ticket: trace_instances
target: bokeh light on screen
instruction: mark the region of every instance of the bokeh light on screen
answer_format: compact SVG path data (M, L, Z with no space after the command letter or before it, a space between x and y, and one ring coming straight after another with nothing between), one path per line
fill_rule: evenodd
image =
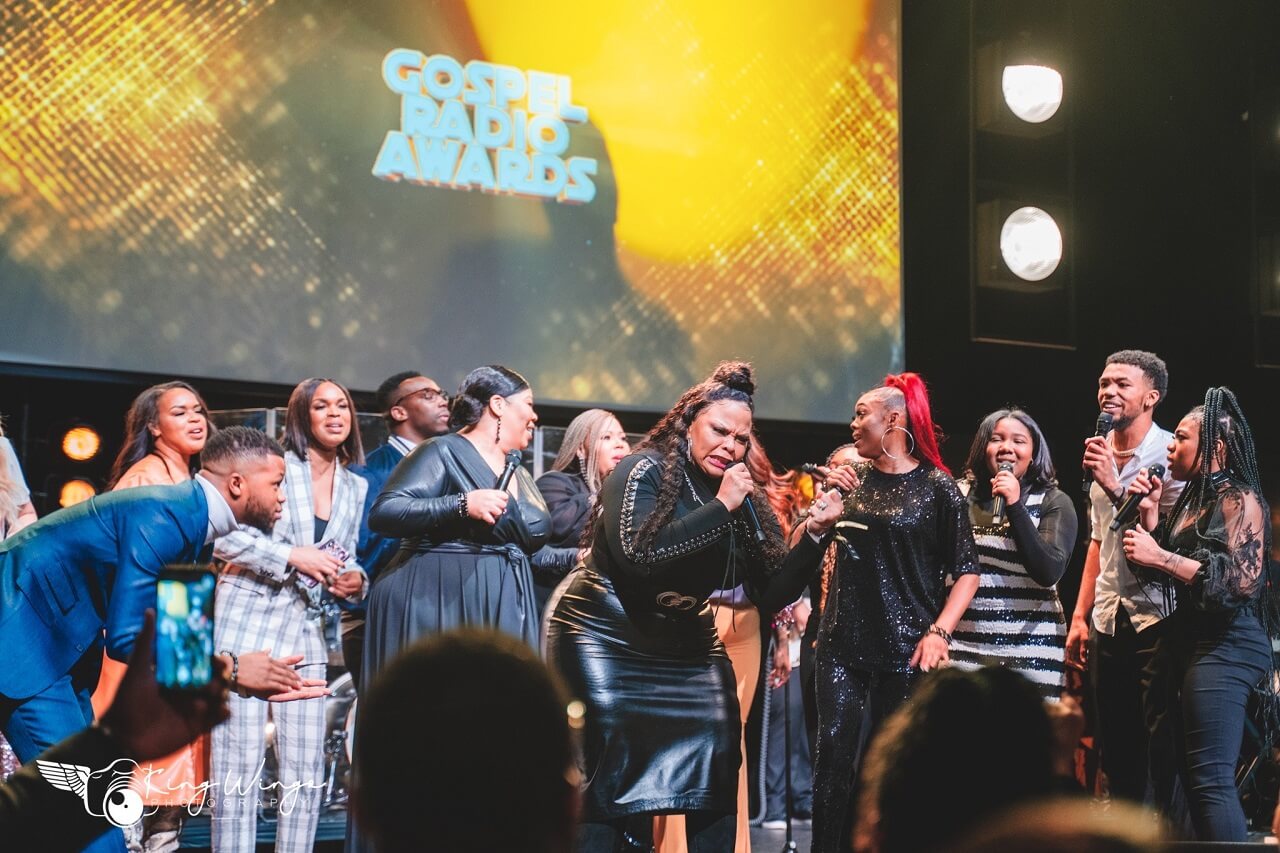
M1061 262L1063 250L1062 234L1056 222L1046 211L1035 207L1027 206L1014 211L1003 224L1000 237L1000 251L1005 262L1013 273L1026 281L1041 281L1053 273Z

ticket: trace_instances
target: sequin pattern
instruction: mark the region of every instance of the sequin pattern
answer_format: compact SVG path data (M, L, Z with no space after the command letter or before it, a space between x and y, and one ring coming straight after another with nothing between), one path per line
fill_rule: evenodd
M847 850L852 782L860 766L863 721L873 728L906 698L916 674L908 665L914 647L944 604L946 576L977 573L978 567L966 500L949 475L924 464L905 474L886 474L863 462L855 467L861 484L845 501L836 566L817 646L819 732L815 764L813 846L815 853Z

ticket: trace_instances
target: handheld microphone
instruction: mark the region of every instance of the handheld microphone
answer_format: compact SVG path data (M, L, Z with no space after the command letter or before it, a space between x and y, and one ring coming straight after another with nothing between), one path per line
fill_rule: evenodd
M522 460L522 455L520 451L516 450L512 450L506 456L505 466L501 474L498 479L495 489L502 491L506 491L510 482Z
M1133 493L1128 495L1118 510L1110 527L1111 531L1117 531L1133 522L1137 517L1139 510L1139 504L1146 495ZM1147 470L1148 476L1154 481L1160 481L1165 473L1165 467L1158 463L1150 466Z
M750 496L744 498L742 506L746 510L753 534L757 541L763 543L766 537L762 527Z
M1003 523L1006 506L1006 500L1003 496L997 495L994 498L992 508L992 522L995 526ZM1014 469L1012 463L1005 461L998 464L998 470L1002 472L1010 472Z
M1104 411L1099 414L1096 424L1095 433L1095 437L1101 437L1105 438L1111 431L1113 427L1113 416L1109 413ZM1085 467L1084 472L1083 490L1087 496L1094 481L1094 475L1093 470Z

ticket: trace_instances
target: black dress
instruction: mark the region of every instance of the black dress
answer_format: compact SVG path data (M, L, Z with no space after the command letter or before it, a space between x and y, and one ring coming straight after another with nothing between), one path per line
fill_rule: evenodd
M583 746L584 821L601 822L641 813L672 813L703 810L730 814L735 811L740 728L733 670L717 634L708 597L714 590L744 584L749 597L767 614L792 601L812 575L823 549L806 535L779 566L769 566L743 520L714 497L718 487L692 464L687 466L672 520L660 530L651 548L640 549L635 536L654 507L661 476L661 463L655 454L643 453L625 458L604 482L592 553L552 600L547 639L548 658L587 707ZM762 512L760 522L776 530L776 520Z
M536 645L538 640L538 617L532 591L532 566L560 572L575 561L575 550L544 547L550 532L548 511L530 475L521 467L515 474L520 496L512 496L503 515L492 525L459 515L460 495L470 490L493 488L496 476L468 439L458 435L445 435L423 442L398 465L370 512L370 529L401 540L401 550L379 574L368 596L368 621L364 665L366 683L403 648L422 636L466 625L493 627Z
M515 472L520 497L512 495L503 514L493 526L459 514L460 495L471 490L493 488L497 477L467 438L454 434L432 438L417 447L397 466L370 512L369 529L401 540L400 550L377 576L368 595L361 693L365 693L380 670L421 637L468 625L495 628L537 646L539 621L532 588L531 565L561 574L576 559L576 550L545 547L550 528L548 511L530 475L522 467ZM353 820L348 821L347 853L375 849ZM361 737L358 716L355 747L358 751Z

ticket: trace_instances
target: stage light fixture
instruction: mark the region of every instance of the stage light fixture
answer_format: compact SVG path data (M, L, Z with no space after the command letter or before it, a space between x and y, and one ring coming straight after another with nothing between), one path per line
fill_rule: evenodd
M66 482L62 485L59 495L59 505L64 508L74 505L89 499L96 495L96 489L89 481L81 479L74 479Z
M1001 229L1000 240L1000 251L1005 262L1014 274L1027 281L1042 281L1055 271L1063 257L1063 241L1061 231L1052 217L1041 208L1026 206L1014 211L1005 221Z
M1005 102L1014 115L1027 122L1036 124L1048 121L1058 110L1063 100L1063 79L1058 71L1048 66L1027 64L1023 65L1011 65L1004 67L1002 75L1002 90Z
M101 447L101 438L95 429L86 425L79 425L71 428L64 434L61 445L64 454L70 459L77 462L87 461L96 456Z

